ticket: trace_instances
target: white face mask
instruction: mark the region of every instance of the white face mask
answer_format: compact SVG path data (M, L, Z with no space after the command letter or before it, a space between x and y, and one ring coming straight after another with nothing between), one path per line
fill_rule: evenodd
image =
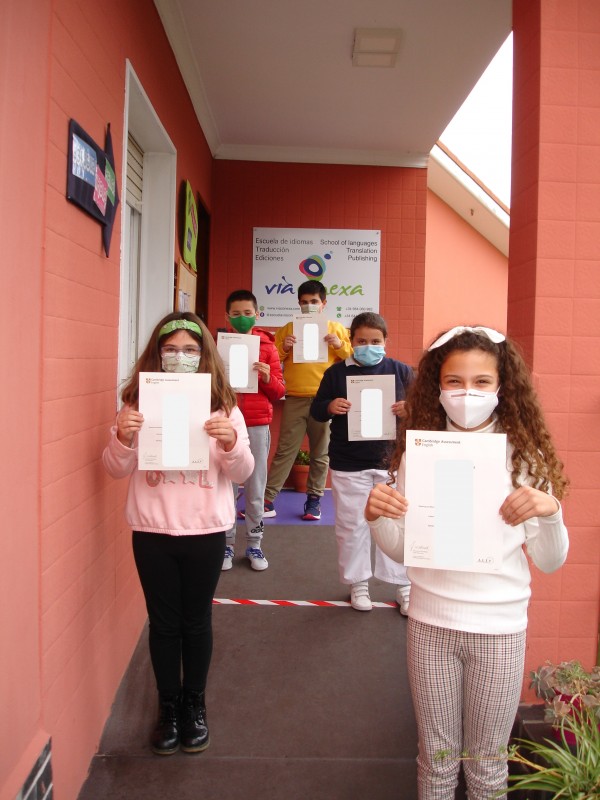
M440 390L440 402L450 420L458 426L467 430L477 427L490 418L498 403L497 392L484 392L476 390L457 390Z
M161 356L162 370L169 373L182 373L197 372L200 361L200 354L195 356L189 356L180 351L174 354L164 355Z
M300 306L302 314L319 313L321 309L321 305L314 303L309 303L303 304Z

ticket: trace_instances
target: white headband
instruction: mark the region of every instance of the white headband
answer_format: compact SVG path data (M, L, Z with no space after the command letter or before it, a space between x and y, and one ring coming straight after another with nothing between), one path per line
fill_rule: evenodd
M474 327L464 326L456 326L440 336L437 340L432 343L428 349L429 352L445 344L453 338L463 333L468 332L484 335L496 344L505 341L505 335L493 329L481 326Z

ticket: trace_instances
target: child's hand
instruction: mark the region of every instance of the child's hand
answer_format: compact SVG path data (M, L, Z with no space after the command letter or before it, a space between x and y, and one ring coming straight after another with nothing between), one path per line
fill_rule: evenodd
M286 336L283 342L282 349L283 347L284 352L288 353L293 347L297 340L294 335L290 334L291 335Z
M401 400L394 403L391 408L393 414L401 418L406 417L405 405L405 401Z
M264 382L268 384L270 381L270 372L271 370L270 365L262 362L255 362L253 365L253 369L259 373L259 378Z
M384 483L379 483L371 491L366 505L364 515L367 521L373 521L382 516L394 519L402 518L406 513L408 505L408 501L395 489Z
M116 422L117 426L117 437L121 443L128 447L131 447L135 434L139 432L143 424L144 419L142 414L134 409L130 406L124 405L118 413Z
M543 491L527 486L522 486L511 493L506 499L500 509L500 514L507 525L515 526L534 517L550 516L559 510L560 505L555 498Z
M332 415L341 415L346 414L351 407L351 403L345 398L340 398L333 399L328 405L328 413Z
M337 335L332 333L328 333L324 338L324 341L335 350L340 349L342 345L341 341Z
M209 436L213 437L222 445L224 450L228 452L232 450L237 440L237 434L233 425L230 419L226 417L215 417L206 421L204 427Z

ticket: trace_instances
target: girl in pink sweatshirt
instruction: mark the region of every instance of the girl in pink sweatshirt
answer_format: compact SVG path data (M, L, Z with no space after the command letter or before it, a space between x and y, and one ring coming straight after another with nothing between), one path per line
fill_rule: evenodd
M212 647L212 604L225 553L225 533L235 522L231 482L241 483L251 474L254 464L244 420L236 404L235 394L228 384L211 334L197 315L188 312L167 314L156 326L121 395L123 403L102 458L106 469L115 478L130 476L125 518L133 530L133 552L148 610L150 654L159 694L159 717L150 739L153 752L167 756L179 748L190 753L201 752L209 743L204 694ZM145 421L138 410L139 372L170 372L202 372L211 374L211 414L204 427L209 436L209 469L201 471L144 471L138 469L137 436Z

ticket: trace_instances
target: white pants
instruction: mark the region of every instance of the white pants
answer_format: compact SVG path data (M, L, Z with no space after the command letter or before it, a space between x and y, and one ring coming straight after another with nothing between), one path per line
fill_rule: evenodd
M331 470L332 493L335 507L335 529L338 548L338 558L340 579L343 584L351 584L367 580L374 574L377 579L394 584L409 584L405 567L391 559L375 546L375 568L373 573L371 562L371 551L372 541L368 524L364 517L364 510L370 491L376 484L384 482L388 479L388 471L370 469L354 472Z

